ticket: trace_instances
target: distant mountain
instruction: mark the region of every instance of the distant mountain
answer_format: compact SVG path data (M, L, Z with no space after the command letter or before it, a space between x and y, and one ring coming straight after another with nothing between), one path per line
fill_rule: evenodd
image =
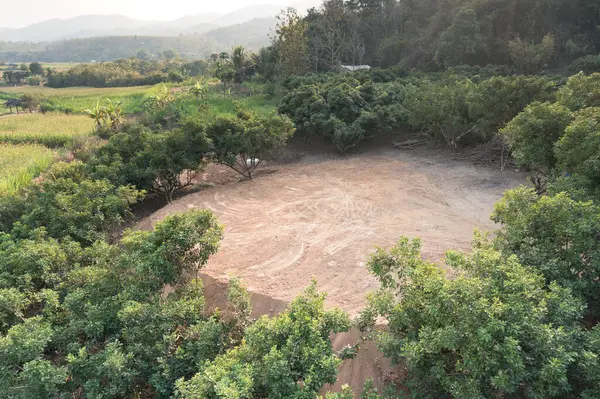
M34 43L28 42L0 42L0 61L15 62L89 62L93 60L99 62L134 56L138 50L143 49L156 56L165 50L172 49L187 57L194 58L206 58L212 54L230 50L234 45L243 45L248 51L257 51L260 47L270 44L269 34L273 32L276 20L273 16L269 18L258 18L239 24L215 29L202 33L171 36L133 35L124 35L93 37ZM204 29L202 25L187 28L191 32Z
M226 26L235 25L258 18L263 18L274 17L285 7L280 5L264 4L266 5L252 5L221 16L212 22L220 26Z
M273 33L277 20L275 17L269 17L265 18L258 18L239 24L215 29L210 31L203 35L212 41L219 43L223 50L227 50L236 45L242 44L247 49L255 51L269 44L270 40L269 35Z
M84 15L73 18L64 20L60 19L53 19L34 24L29 26L0 33L0 40L7 41L30 41L34 42L45 41L52 41L74 37L78 37L79 32L104 32L119 29L125 26L132 29L140 28L151 24L154 22L137 20L121 15Z
M258 19L263 19L262 23L267 23L266 19L275 17L286 6L267 4L255 4L227 14L207 13L187 16L171 21L146 21L134 19L123 15L84 15L68 19L52 19L17 29L0 28L0 41L25 42L50 42L67 39L107 36L131 36L135 35L152 36L174 36L190 34L202 34L221 27L232 27L234 31L239 28L234 26ZM290 5L302 12L311 7L320 4L323 0L302 0ZM252 33L261 31L256 20L251 26ZM229 31L224 31L227 36Z

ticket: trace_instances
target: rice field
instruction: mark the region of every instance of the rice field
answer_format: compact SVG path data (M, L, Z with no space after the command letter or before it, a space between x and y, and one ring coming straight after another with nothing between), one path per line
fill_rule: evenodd
M55 154L52 150L40 145L18 145L0 144L0 193L12 193L29 184L35 178L49 167L55 158Z
M30 94L40 99L41 106L47 111L79 114L83 114L83 110L93 107L97 102L109 98L113 101L121 101L126 113L131 113L140 112L143 108L144 99L151 86L100 88L81 87L56 89L43 86L36 87L28 86L19 86L17 87L0 87L0 115L8 113L10 111L3 106L4 100L19 97L24 94Z
M74 138L85 136L91 133L93 129L93 120L87 116L80 115L48 114L30 113L0 117L0 143L11 144L40 144L52 148L68 146L72 143Z

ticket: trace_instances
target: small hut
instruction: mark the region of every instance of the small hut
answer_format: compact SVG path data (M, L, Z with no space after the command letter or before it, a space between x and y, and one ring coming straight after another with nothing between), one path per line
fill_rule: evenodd
M11 113L13 112L12 109L14 106L16 109L17 113L19 113L19 108L20 106L23 110L23 103L21 99L8 99L4 104L5 107L9 108Z

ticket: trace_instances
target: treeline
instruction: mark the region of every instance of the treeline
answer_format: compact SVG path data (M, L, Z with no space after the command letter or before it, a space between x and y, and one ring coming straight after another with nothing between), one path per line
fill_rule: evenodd
M273 19L255 19L242 24L219 28L206 33L175 36L112 36L72 39L53 42L29 43L0 42L0 61L17 62L89 62L93 60L103 62L135 56L139 50L144 50L150 57L157 59L165 50L174 49L181 57L193 59L208 58L211 54L228 50L235 45L242 45L251 49L256 50L269 43L269 33L273 25Z
M212 53L223 48L213 39L196 35L187 35L178 37L158 36L115 36L74 39L48 43L22 43L22 48L16 43L0 43L0 60L15 62L89 62L93 60L99 62L132 57L142 48L150 56L158 58L165 50L174 49L179 53L195 58L207 57Z
M537 73L544 69L561 69L580 57L600 52L599 28L600 22L600 5L595 0L559 0L550 2L542 0L509 0L505 1L481 0L456 1L440 0L417 1L373 0L326 0L320 8L311 10L307 16L297 23L304 33L306 44L303 55L307 60L306 66L313 71L327 71L340 63L352 65L366 64L387 67L400 64L426 70L435 70L457 65L483 65L493 64L514 66L521 73Z
M208 68L206 62L200 60L192 61L187 61L180 59L174 59L158 61L135 58L129 58L107 63L95 63L78 65L65 72L52 72L47 74L47 86L56 88L81 86L98 87L116 87L150 85L166 82L182 82L185 77L198 76L205 73ZM168 50L163 53L172 59L176 54Z

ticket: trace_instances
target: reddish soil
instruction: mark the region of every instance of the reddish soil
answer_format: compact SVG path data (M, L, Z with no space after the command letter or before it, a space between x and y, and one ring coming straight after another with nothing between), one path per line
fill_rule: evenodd
M494 229L489 217L495 203L506 189L525 182L524 175L511 171L501 171L476 167L454 160L449 156L425 150L410 152L387 149L372 151L344 158L336 156L310 156L292 164L263 167L263 172L251 181L241 181L233 174L218 168L212 168L203 180L215 178L218 185L188 195L168 205L142 221L137 227L147 229L168 215L196 208L211 208L225 226L225 235L220 249L202 272L222 282L232 276L241 277L251 291L277 300L288 301L297 295L316 277L321 290L328 292L327 305L340 307L355 316L365 304L365 295L378 287L365 265L376 246L389 247L402 235L422 238L424 257L440 261L447 249L469 250L474 228Z

